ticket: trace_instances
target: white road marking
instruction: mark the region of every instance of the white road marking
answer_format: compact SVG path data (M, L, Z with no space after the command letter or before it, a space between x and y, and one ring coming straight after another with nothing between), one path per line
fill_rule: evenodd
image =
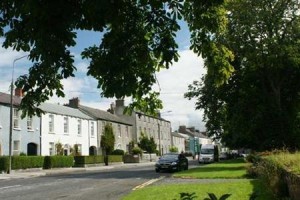
M21 185L11 185L13 186L0 187L0 190L14 188L23 186Z
M135 190L143 188L151 184L153 184L153 183L162 179L166 177L164 176L162 176L156 179L152 179L144 183L139 185L132 189L133 190Z

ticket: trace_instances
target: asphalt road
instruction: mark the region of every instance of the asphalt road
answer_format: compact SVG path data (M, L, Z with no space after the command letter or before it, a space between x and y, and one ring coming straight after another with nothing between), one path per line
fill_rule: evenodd
M116 168L98 171L90 171L78 172L64 175L60 174L22 179L0 180L0 199L3 200L118 200L133 190L141 188L151 184L166 183L166 180L171 179L171 173L156 173L154 169L154 164L149 166L120 167ZM190 161L190 168L192 168L199 165L194 161Z
M55 175L24 179L16 179L0 181L0 199L3 200L111 200L119 199L130 192L134 189L145 186L153 181L157 180L162 174L155 173L153 166L138 166L133 168L120 168L101 171L83 172L65 175ZM164 173L163 176L169 176L170 174Z

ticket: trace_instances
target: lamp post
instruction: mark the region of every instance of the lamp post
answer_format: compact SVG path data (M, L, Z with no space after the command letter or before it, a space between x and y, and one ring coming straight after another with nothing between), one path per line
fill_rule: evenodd
M10 98L10 124L9 141L9 166L8 171L9 175L11 173L12 157L12 141L13 123L13 100L14 82L14 70L15 62L19 60L28 56L29 55L25 55L18 58L14 59L12 69L11 85Z

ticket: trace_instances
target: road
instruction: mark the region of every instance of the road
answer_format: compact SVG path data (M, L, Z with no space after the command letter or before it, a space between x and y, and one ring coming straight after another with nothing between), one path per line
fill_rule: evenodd
M25 179L16 179L0 181L0 199L3 200L79 200L95 200L99 199L108 200L112 199L113 200L118 199L127 194L135 188L149 181L159 178L162 174L155 173L153 166L140 166L133 168L119 168L102 171L90 171L64 175L57 175L47 176ZM165 176L170 174L163 174Z
M117 200L134 190L146 186L155 182L159 182L161 179L170 178L172 174L170 173L155 173L153 165L148 166L120 167L98 171L89 171L72 173L72 174L44 176L40 177L22 179L0 180L0 199L3 200L78 200ZM196 166L192 162L189 167Z

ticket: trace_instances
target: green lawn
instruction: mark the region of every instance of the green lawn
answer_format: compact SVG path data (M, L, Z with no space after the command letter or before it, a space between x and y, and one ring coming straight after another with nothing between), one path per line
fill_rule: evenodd
M246 176L246 166L250 164L246 163L245 163L243 159L237 159L235 160L223 161L223 162L208 164L197 168L191 169L187 171L182 171L173 175L174 177L189 178L202 178L200 179L210 178L214 179L215 178L245 178Z
M207 193L214 193L218 198L224 194L230 193L231 195L227 200L249 200L250 195L255 191L259 195L255 200L273 200L272 195L267 192L258 180L241 179L233 182L216 183L212 183L186 184L176 184L166 185L150 186L142 189L136 190L131 193L127 196L122 199L125 200L180 200L180 193L184 192L191 193L195 192L196 197L195 200L202 200L206 197L208 197Z
M179 172L174 174L173 177L184 178L207 179L221 179L221 181L213 182L206 181L199 183L175 183L163 185L158 185L150 186L140 189L134 191L122 199L125 200L161 200L180 200L180 193L195 193L195 200L202 200L208 196L207 193L214 193L218 198L224 194L230 193L232 195L227 200L249 200L250 195L254 193L258 194L257 200L273 200L273 197L259 180L246 179L246 166L250 164L244 162L241 158L237 160L234 160L204 165L197 168Z

